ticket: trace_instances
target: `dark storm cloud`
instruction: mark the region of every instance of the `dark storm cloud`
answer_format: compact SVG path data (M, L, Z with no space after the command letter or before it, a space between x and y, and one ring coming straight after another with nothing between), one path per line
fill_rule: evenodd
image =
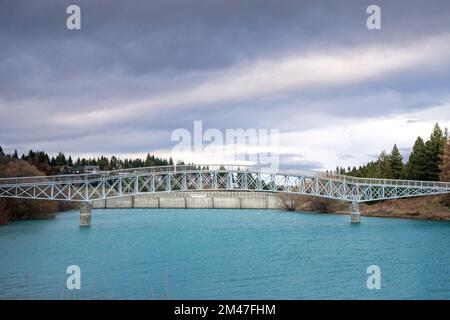
M75 1L82 9L82 30L70 31L65 28L66 8L73 1L0 1L0 144L21 149L40 146L53 150L69 150L74 153L93 152L137 152L168 148L173 145L169 134L176 128L192 128L194 120L203 120L205 128L275 128L285 131L306 130L345 120L383 116L411 110L419 110L445 103L449 98L447 86L450 77L444 64L433 65L434 61L418 61L425 65L414 69L414 61L399 69L393 67L387 74L375 72L361 75L351 69L342 73L344 80L320 81L319 85L305 75L305 86L292 88L283 83L284 76L274 80L273 87L279 86L280 90L255 92L250 87L240 92L242 73L255 71L255 81L265 76L257 63L264 61L274 62L273 69L278 70L280 62L291 63L289 57L308 57L327 53L341 55L342 51L366 53L364 47L394 46L397 51L416 41L424 56L429 57L428 44L420 45L420 41L447 33L450 22L450 3L446 1L376 1L382 8L383 29L378 32L369 31L365 26L367 2L359 1L295 1L291 0L225 1ZM216 100L208 95L220 92L222 80L226 94ZM366 59L360 63L370 69L371 61ZM337 63L347 61L345 53ZM379 60L377 68L384 68ZM364 69L358 65L356 71Z

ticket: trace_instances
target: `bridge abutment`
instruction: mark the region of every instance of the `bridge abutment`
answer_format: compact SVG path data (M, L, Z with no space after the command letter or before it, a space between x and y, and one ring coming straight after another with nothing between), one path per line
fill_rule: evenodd
M361 216L359 208L359 203L357 202L352 202L350 205L351 224L357 224L361 223Z
M90 202L82 202L80 206L80 227L90 226L91 224L91 210L92 206Z

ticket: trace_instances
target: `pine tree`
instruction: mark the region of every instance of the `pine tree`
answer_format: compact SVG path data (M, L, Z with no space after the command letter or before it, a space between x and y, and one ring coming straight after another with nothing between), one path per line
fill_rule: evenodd
M49 157L45 152L41 151L39 152L38 152L36 156L36 160L38 164L48 164L50 162Z
M383 178L387 179L391 177L392 176L390 164L390 158L388 154L383 150L380 155L376 164L375 173L375 177L379 178Z
M426 147L424 142L422 138L418 137L415 142L406 167L406 173L407 179L414 180L424 180L426 176Z
M63 166L67 165L67 162L65 156L62 152L59 152L56 158L56 165L59 166Z
M446 145L445 143L444 152L442 158L442 163L441 167L440 180L444 182L450 182L450 137L449 139L447 135ZM442 202L446 206L450 207L450 194L443 195Z
M154 166L154 159L149 155L151 154L147 154L147 156L145 162L145 167L149 167Z
M110 168L111 170L115 170L118 169L118 161L116 157L114 156L112 156L110 160Z
M99 166L100 170L108 170L110 165L109 164L109 160L106 156L105 158L103 155L97 160L97 165Z
M389 178L395 179L399 179L402 177L403 167L403 159L401 154L400 153L396 144L394 144L393 148L389 157L390 170L390 174Z
M436 123L431 134L430 139L426 143L426 169L425 180L432 181L438 181L439 179L440 168L445 144L445 138L443 133L438 124Z
M440 169L441 169L440 176L440 181L446 182L450 182L450 139L447 139L447 141L444 148L444 152L442 158L442 163Z

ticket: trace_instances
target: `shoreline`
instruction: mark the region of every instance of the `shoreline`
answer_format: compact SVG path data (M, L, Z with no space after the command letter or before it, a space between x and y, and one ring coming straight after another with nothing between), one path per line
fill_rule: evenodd
M406 215L401 214L399 215L391 215L380 213L381 214L371 213L361 213L361 217L373 217L378 218L399 219L417 220L426 221L431 221L446 222L450 222L450 217L443 218L441 219L437 219L420 216ZM343 212L324 212L328 214L346 215L350 216L350 212L345 212L341 211ZM316 212L311 211L307 213L319 213L321 212ZM301 212L303 211L299 211L297 212Z
M173 208L180 209L185 208L222 209L270 209L296 212L350 215L347 202L317 198L308 196L299 196L296 200L295 209L289 211L280 198L273 194L258 194L245 192L233 193L229 192L220 194L210 193L207 197L199 198L191 197L190 192L181 194L143 195L108 200L94 203L93 209L123 209L128 208L132 209L159 208ZM450 208L447 204L448 196L427 196L420 197L386 200L373 203L362 203L360 207L361 217L393 218L450 222ZM56 214L69 210L77 209L74 204L60 206L56 212L52 210L45 212L34 212L20 216L14 215L7 220L11 221L40 220L50 220L55 218ZM0 225L7 225L7 222Z

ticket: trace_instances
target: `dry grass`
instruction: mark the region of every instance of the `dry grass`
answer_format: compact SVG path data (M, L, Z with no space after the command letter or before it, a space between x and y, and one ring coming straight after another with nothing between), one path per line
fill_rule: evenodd
M408 218L432 220L450 220L450 195L443 195L439 196L427 196L398 199L379 201L371 203L362 203L360 206L361 214L367 216L387 217ZM285 209L291 211L317 212L328 213L349 213L349 202L309 196L278 194Z
M362 204L360 208L362 214L368 216L391 217L411 218L433 220L450 220L450 208L447 204L448 198L448 194L443 196L428 196L396 199L381 201L371 204Z

